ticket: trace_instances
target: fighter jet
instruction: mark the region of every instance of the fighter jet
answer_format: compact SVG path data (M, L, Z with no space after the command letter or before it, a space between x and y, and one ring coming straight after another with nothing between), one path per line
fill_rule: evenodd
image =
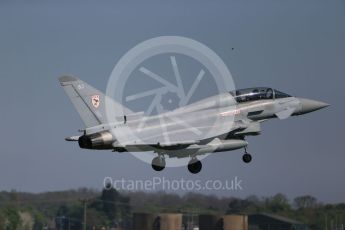
M152 168L157 171L163 170L166 166L166 157L189 158L188 169L193 174L199 173L202 168L202 164L198 157L205 154L234 150L244 148L242 160L246 163L252 162L252 157L247 150L248 143L245 137L259 135L261 131L261 123L270 119L276 118L283 119L312 112L330 106L326 103L308 99L294 97L272 88L266 87L259 87L235 90L230 92L225 92L176 109L159 114L148 116L141 112L134 112L74 76L63 76L59 78L61 85L72 102L84 123L83 135L67 137L66 141L75 141L79 143L80 148L95 150L111 150L115 152L145 152L150 151L156 154L152 161ZM115 119L110 121L106 109L106 101L110 101L110 105L115 112L122 110L121 114L115 114Z

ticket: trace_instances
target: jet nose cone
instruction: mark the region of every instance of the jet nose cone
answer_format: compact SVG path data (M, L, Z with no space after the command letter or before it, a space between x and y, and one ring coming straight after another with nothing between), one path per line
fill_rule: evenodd
M329 104L319 101L307 99L301 98L299 100L301 104L301 107L300 114L303 114L315 111L329 106Z

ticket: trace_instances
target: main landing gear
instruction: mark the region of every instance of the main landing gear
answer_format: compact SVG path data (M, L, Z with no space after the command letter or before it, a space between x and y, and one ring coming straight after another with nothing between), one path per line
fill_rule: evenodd
M190 173L195 174L199 173L200 172L202 168L202 165L201 160L200 162L197 158L193 158L189 161L188 165L188 169Z
M158 156L153 159L151 164L153 169L156 171L160 171L164 170L164 169L166 165L165 159L164 156Z
M156 171L160 171L164 170L166 166L166 162L164 156L159 155L153 159L151 164L152 168ZM200 172L202 168L202 164L200 160L199 160L195 157L194 157L189 161L188 166L189 173L196 174Z
M243 162L248 163L249 163L253 160L252 159L251 153L250 155L247 151L247 148L245 148L245 153L242 157Z

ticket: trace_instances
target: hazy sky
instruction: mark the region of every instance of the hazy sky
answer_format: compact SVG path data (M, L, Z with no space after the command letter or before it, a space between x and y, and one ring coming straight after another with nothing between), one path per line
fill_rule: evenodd
M291 197L310 193L325 202L336 202L345 201L344 107L345 61L345 4L343 0L325 1L320 0L208 1L89 1L32 1L34 2L2 0L0 4L0 93L2 102L0 120L0 190L15 190L36 192L83 187L101 188L104 177L135 179L149 179L155 176L162 176L172 179L231 179L236 176L243 180L243 191L231 192L212 191L213 194L224 196L232 195L242 197L253 194L264 196L282 192ZM328 102L332 107L304 116L291 118L283 121L276 120L264 123L262 135L248 139L250 151L254 158L252 164L246 165L241 160L243 150L215 154L205 159L202 172L197 175L190 175L186 168L168 168L160 173L154 172L151 167L128 154L116 154L109 151L93 151L81 150L76 143L65 142L64 137L77 134L77 130L84 127L82 122L58 83L57 77L70 72L104 91L110 74L115 64L128 50L141 41L161 35L177 35L196 39L214 50L225 62L232 73L237 87L270 86L293 95Z

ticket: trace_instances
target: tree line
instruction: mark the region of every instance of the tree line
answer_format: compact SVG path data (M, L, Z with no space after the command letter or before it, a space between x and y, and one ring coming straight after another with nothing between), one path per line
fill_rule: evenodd
M35 194L12 191L8 192L0 192L0 230L14 230L29 229L40 230L45 227L56 226L61 230L74 229L82 229L84 220L87 219L87 230L95 226L129 227L131 223L131 217L134 212L156 213L169 212L200 214L224 214L239 213L243 214L268 213L282 216L297 220L309 225L313 229L325 229L326 224L330 230L331 225L345 224L345 203L333 204L326 204L319 201L315 197L308 195L300 196L290 200L283 194L279 193L273 196L267 197L250 196L246 198L224 197L194 193L189 193L182 195L170 194L162 192L151 193L139 192L119 192L114 189L98 191L98 190L82 188L83 189Z

